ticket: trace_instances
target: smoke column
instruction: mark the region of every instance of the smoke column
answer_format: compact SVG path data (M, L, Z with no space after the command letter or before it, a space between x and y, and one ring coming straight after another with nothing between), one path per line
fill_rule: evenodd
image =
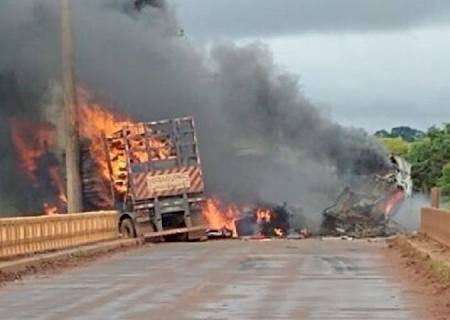
M163 1L94 0L73 2L77 79L100 101L141 121L148 121L190 115L196 118L205 177L208 191L237 200L285 201L303 207L305 211L317 214L332 200L345 184L356 181L359 176L373 173L387 166L383 149L362 130L342 127L327 117L302 94L298 77L276 66L269 48L260 42L240 47L232 43L219 44L208 50L196 47L184 36L173 9ZM0 38L2 45L0 56L0 129L2 137L10 137L10 118L17 116L33 121L46 121L58 128L60 113L55 109L54 84L60 82L58 2L54 0L18 1L5 0L0 5ZM33 201L23 201L22 196L28 188L10 140L3 138L0 142L1 160L0 204L8 214L35 210Z

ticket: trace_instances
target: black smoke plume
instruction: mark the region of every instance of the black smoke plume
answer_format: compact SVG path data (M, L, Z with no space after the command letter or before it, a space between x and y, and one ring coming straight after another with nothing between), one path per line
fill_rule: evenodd
M196 119L207 190L233 199L260 200L275 203L287 202L304 208L305 212L320 212L339 192L342 186L362 175L373 174L387 166L383 149L362 130L342 127L327 117L303 95L298 77L276 66L270 51L264 44L259 43L243 46L232 44L220 44L208 50L194 46L186 37L181 35L174 10L164 1L95 0L91 1L72 1L75 40L77 81L87 88L99 101L141 121L148 121L190 115ZM0 202L8 213L40 210L29 205L23 206L21 195L27 192L27 182L20 170L9 136L9 119L15 115L36 121L44 121L58 125L61 113L49 106L46 97L54 84L60 83L59 17L58 0L19 1L5 0L0 5L0 39L2 43L0 54L0 128L3 138L0 143L1 163Z

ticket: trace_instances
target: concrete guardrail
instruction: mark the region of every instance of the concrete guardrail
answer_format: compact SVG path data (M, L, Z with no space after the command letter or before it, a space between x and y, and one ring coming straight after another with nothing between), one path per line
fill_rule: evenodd
M71 247L101 241L114 239L118 237L118 216L116 211L103 211L99 212L72 214L65 214L48 216L28 217L4 218L0 219L0 258L9 257Z
M434 208L423 208L421 212L421 232L426 234L433 239L446 245L450 247L450 211Z

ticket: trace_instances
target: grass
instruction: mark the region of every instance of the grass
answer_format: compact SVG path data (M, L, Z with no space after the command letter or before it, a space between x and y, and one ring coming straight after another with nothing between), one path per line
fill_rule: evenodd
M434 276L445 284L450 284L450 268L445 263L441 261L431 260L432 261L428 261L429 265L430 271Z
M448 198L445 199L444 198L441 204L442 208L446 209L450 209L450 199Z

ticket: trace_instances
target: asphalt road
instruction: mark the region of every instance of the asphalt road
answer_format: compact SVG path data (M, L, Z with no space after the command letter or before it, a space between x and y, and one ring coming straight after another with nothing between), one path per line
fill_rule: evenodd
M55 275L28 278L0 289L0 319L7 319L222 319L327 319L366 320L379 319L414 320L413 307L402 295L405 291L389 274L386 259L382 253L383 244L360 241L323 241L317 240L291 241L215 241L204 243L173 243L150 246L127 252Z

